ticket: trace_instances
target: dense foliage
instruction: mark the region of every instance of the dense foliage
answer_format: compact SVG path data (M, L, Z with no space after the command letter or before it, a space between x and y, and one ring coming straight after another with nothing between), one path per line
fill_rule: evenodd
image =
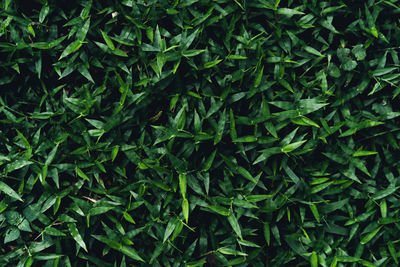
M339 1L295 0L123 0L119 1L65 0L2 0L0 17L0 266L310 266L399 266L400 221L399 84L400 4L395 0Z

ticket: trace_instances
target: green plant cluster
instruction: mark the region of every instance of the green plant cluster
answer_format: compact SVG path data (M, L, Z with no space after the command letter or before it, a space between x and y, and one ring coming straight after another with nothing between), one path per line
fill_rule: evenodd
M399 141L400 135L399 4L396 0L337 1L297 0L122 0L118 1L76 0L2 0L0 13L0 266L192 266L398 266L400 254L400 164Z

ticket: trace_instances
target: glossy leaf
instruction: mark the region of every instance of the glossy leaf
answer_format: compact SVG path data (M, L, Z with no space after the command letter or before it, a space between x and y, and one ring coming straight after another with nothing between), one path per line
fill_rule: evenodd
M71 54L77 51L82 45L83 44L82 41L78 40L76 40L68 45L64 50L58 60L60 60L65 57L66 57Z
M236 234L240 239L243 239L241 229L237 219L232 212L227 218L232 228Z
M79 245L81 247L87 252L88 252L86 245L83 240L76 226L77 225L73 223L69 223L71 224L68 224L68 228L70 233L73 238Z
M1 181L0 182L0 191L11 197L20 201L23 202L23 200L17 192L16 192L9 186L5 183Z

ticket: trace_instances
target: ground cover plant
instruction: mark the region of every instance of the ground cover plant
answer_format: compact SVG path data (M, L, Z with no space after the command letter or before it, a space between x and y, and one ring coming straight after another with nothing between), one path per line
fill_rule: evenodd
M108 1L2 0L0 13L0 266L313 266L399 266L400 219L399 86L400 5L397 0L340 1L294 0L134 0Z

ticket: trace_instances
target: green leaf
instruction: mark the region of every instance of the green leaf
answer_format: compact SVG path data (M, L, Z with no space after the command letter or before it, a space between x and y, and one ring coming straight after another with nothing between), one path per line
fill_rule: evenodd
M350 49L348 48L338 48L336 51L336 53L341 62L343 62L348 59L348 55L350 54Z
M300 180L298 176L288 167L290 166L284 165L283 167L285 171L295 184L299 184Z
M32 37L36 37L36 34L31 24L28 24L27 28L29 32L34 36Z
M378 38L379 34L378 29L377 31L376 27L372 27L370 30L371 34L375 37Z
M373 231L362 238L360 242L361 244L365 244L369 242L379 231L383 226L381 226L379 227Z
M318 223L320 223L320 216L317 208L316 205L311 203L310 205L309 203L309 206L314 216Z
M329 187L333 182L331 181L329 182L317 185L313 187L312 186L311 193L313 194L317 193Z
M295 118L290 120L294 123L300 125L314 126L315 127L320 128L320 126L316 123L310 119L304 116L300 116L302 117Z
M214 161L217 150L214 150L211 154L211 155L207 157L206 161L204 163L204 167L203 165L202 171L206 172L207 171L211 168L213 161Z
M343 70L347 71L351 71L355 69L357 65L357 62L349 58L348 58L342 63L341 67L342 65Z
M124 219L129 222L133 224L137 224L136 223L132 217L128 212L124 212L123 215Z
M39 22L42 23L43 23L44 20L49 13L49 11L50 9L48 4L45 4L42 8L39 14Z
M391 67L387 68L382 68L376 69L376 70L372 72L372 75L376 77L385 75L390 73L395 70L397 70L397 67Z
M400 222L400 219L396 218L392 218L387 217L383 218L379 218L378 221L379 224L383 224L384 225L389 224L396 223Z
M295 143L289 144L287 145L282 148L282 152L287 153L289 153L293 151L299 147L307 141L308 140L302 140L304 141L293 142Z
M302 15L306 13L299 11L295 9L285 8L278 8L277 10L277 14L282 15L290 16L297 15Z
M30 46L34 48L41 49L50 49L57 46L57 45L61 44L62 41L67 38L67 36L63 36L59 38L49 43L50 42L41 42L31 43Z
M65 57L66 57L71 54L77 51L82 46L83 42L79 40L76 40L68 45L64 50L58 60L60 60Z
M325 56L319 52L319 51L314 48L309 46L305 46L304 49L307 52L314 55L321 57Z
M237 219L232 212L227 218L232 228L238 237L242 240L243 240L241 229Z
M342 262L356 262L360 261L360 259L355 257L349 256L337 256L336 259L337 257L337 261Z
M101 33L103 38L106 43L109 49L110 48L111 50L115 50L115 47L112 41L108 35L101 30L100 31Z
M242 143L255 142L257 141L257 137L253 136L242 136L244 137L240 137L233 140L233 142L238 143Z
M18 136L24 145L25 148L27 149L31 147L31 146L24 135L19 131L17 130L16 129Z
M77 32L76 37L76 39L83 42L85 39L88 31L90 27L90 18L88 18L85 22L82 27L81 26Z
M241 166L238 166L237 170L240 175L256 184L257 184L257 182L251 174L246 169Z
M7 11L8 10L10 5L12 2L12 0L6 0L4 3L4 9Z
M193 49L191 50L187 50L182 52L182 55L186 57L191 57L196 56L206 51L205 49Z
M232 109L230 109L230 135L232 140L236 140L237 138L237 133L235 127L235 122L234 115Z
M76 174L80 177L88 181L90 181L89 177L80 169L76 166L75 169Z
M264 66L262 66L259 70L256 76L254 83L254 87L256 87L257 88L260 84L263 76Z
M68 226L69 231L74 240L78 243L80 247L82 247L87 253L88 251L86 245L83 240L77 228L75 223L69 223Z
M229 216L230 212L229 210L221 206L217 205L209 205L206 207L217 213L224 216Z
M221 113L220 118L218 123L217 128L216 134L214 140L214 145L218 144L221 141L223 133L225 127L226 115L226 110L224 109L225 110Z
M124 51L120 49L116 48L110 52L112 52L112 54L122 57L128 57L128 54Z
M357 44L359 45L354 46L352 50L353 55L354 55L357 60L357 61L361 61L365 59L366 57L366 50L362 44Z
M263 226L264 237L266 241L268 246L270 246L270 230L269 223L267 222L265 222Z
M113 163L116 157L117 157L119 150L119 146L117 145L115 146L114 146L111 152L111 159Z
M387 203L385 199L381 201L380 206L381 216L385 218L386 216L387 218Z
M123 245L118 242L110 239L103 236L97 235L92 235L94 238L104 243L110 247L116 250L121 250Z
M110 247L116 250L121 252L129 257L134 260L140 261L141 262L145 262L136 251L135 249L129 246L124 245L119 243L119 242L112 240L103 236L97 235L92 235L93 237L109 246Z
M346 5L342 4L344 5L336 6L328 7L323 9L322 14L324 14L328 13L333 12L344 7L346 7Z
M220 60L215 60L205 63L203 67L206 69L209 68L211 68L217 65L222 61L224 60L222 59L218 59Z
M246 56L236 55L229 55L225 58L227 59L238 60L243 60L248 58Z
M66 236L66 234L59 230L55 228L51 227L47 227L45 231L48 234L52 236Z
M4 183L5 182L0 181L0 191L11 197L20 201L23 202L23 200L18 193L15 192L11 187Z
M54 148L53 146L53 148L48 155L45 162L46 165L50 165L53 161L58 149L59 145L58 142Z
M374 155L378 153L375 151L363 151L359 150L361 151L357 151L353 153L353 157L357 157L364 156Z
M185 199L187 198L183 199L182 204L182 212L184 216L186 223L188 223L189 215L189 203L187 199Z
M93 216L106 213L110 210L114 209L114 207L95 207L91 209L90 208L89 213L92 217Z
M237 242L241 245L249 247L252 247L259 248L260 246L252 242L245 240L238 239Z
M246 200L250 202L258 202L264 200L269 199L275 196L271 194L272 195L267 195L263 194L265 195L252 195L246 196Z
M171 218L168 223L164 233L163 242L164 244L165 242L170 236L174 230L177 225L177 222L179 222L175 219L177 218Z
M186 174L179 174L179 186L181 193L183 199L186 199L187 181L187 177Z
M144 262L146 261L142 258L140 256L135 249L129 246L122 245L122 248L120 250L121 252L129 257L134 260L142 262Z
M294 93L294 91L291 85L285 80L284 79L280 79L279 82L282 86L292 93Z
M391 242L390 240L387 244L388 248L390 254L394 260L396 264L400 264L399 263L396 250L394 245L393 244L392 240Z
M330 153L323 153L325 152L321 153L330 159L340 164L347 164L347 160L342 156L338 154Z
M310 258L311 266L312 267L317 267L318 265L318 257L315 251L313 251L311 255L311 260Z
M328 105L328 103L320 103L320 101L316 98L312 98L314 99L301 99L298 104L298 108L300 112L304 115L314 112Z
M379 191L372 196L372 199L377 200L384 198L392 194L399 188L400 188L398 185L398 187L392 186L394 185L389 185L386 189Z
M4 244L17 240L20 236L20 231L15 227L11 227L7 229L4 240Z
M228 255L243 256L247 256L247 254L227 247L220 247L222 248L218 248L217 251L223 254Z
M89 71L85 66L82 65L78 67L78 71L88 80L93 83L95 83Z

